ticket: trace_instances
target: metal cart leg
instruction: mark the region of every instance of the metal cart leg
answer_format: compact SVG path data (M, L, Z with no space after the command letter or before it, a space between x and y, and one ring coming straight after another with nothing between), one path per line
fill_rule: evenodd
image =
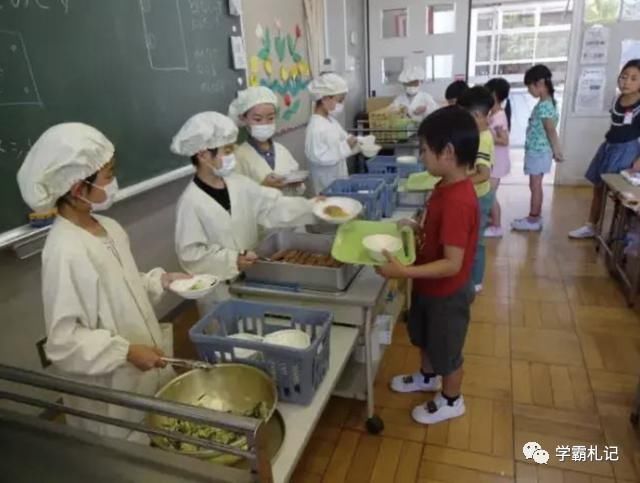
M364 309L363 316L365 343L365 359L366 381L367 405L367 413L366 428L369 433L374 434L380 433L384 428L384 424L381 418L375 414L374 395L374 380L372 355L371 344L371 338L373 319L373 313L371 309Z

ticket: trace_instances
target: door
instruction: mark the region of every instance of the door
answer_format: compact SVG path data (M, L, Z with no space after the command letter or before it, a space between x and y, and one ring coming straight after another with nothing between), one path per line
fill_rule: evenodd
M426 80L423 88L438 101L444 101L444 92L448 84L456 78L466 78L468 40L469 0L369 0L369 21L370 83L371 95L382 96L394 96L402 92L402 87L398 81L398 76L405 65L417 65L424 68Z

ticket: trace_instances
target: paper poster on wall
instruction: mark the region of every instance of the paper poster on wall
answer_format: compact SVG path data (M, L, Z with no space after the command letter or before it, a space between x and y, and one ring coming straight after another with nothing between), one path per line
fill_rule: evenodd
M602 113L605 88L606 74L605 67L586 67L582 69L578 82L574 110L577 113Z
M621 18L622 21L635 21L640 20L640 0L623 0Z
M245 30L245 40L247 55L249 59L248 83L251 87L261 85L271 88L279 98L277 124L279 133L299 127L307 123L311 113L311 98L306 88L311 80L307 43L303 28L304 24L303 2L283 2L276 0L243 0L243 22Z
M603 64L607 62L607 56L610 32L609 28L599 25L594 25L586 30L584 34L581 56L581 64Z
M621 51L620 68L630 60L640 58L640 40L630 39L626 39L621 42Z

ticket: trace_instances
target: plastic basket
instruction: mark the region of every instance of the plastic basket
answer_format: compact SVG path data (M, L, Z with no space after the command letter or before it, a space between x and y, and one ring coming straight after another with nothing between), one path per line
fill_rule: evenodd
M396 174L401 178L407 178L410 174L423 171L425 170L424 166L419 162L414 164L398 163L395 156L377 156L367 160L367 169L370 174Z
M388 218L392 216L398 205L398 195L397 191L399 180L397 174L374 174L368 173L366 174L355 174L350 176L350 179L383 179L385 182L383 194L382 217Z
M380 220L382 216L383 195L385 188L385 180L377 178L363 179L355 179L347 178L345 179L337 179L328 187L321 194L325 196L342 196L352 198L361 202L363 206L363 218L370 220Z
M304 405L309 404L322 381L329 367L330 335L332 316L331 312L276 305L248 302L232 299L218 305L190 329L189 336L196 348L201 359L212 363L235 362L252 365L261 368L271 376L277 384L279 400ZM273 332L285 329L298 329L308 334L312 342L307 349L297 349L255 341L231 338L227 336L243 332L264 336ZM240 357L250 351L255 355Z

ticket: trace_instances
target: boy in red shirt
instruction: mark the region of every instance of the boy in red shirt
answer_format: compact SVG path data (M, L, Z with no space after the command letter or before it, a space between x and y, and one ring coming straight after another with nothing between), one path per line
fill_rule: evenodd
M457 106L450 106L435 111L421 123L418 133L421 145L421 158L430 174L442 178L429 200L421 226L414 225L421 243L415 266L405 267L387 253L388 263L378 268L378 273L387 278L413 278L413 291L408 323L408 330L411 342L421 350L422 366L415 374L394 376L390 387L397 392L441 391L430 401L413 409L412 416L416 421L425 424L432 424L463 415L466 410L461 392L463 355L462 351L470 317L470 306L474 298L474 288L471 273L479 232L479 207L473 184L466 174L474 164L479 146L479 134L475 121L469 113Z

